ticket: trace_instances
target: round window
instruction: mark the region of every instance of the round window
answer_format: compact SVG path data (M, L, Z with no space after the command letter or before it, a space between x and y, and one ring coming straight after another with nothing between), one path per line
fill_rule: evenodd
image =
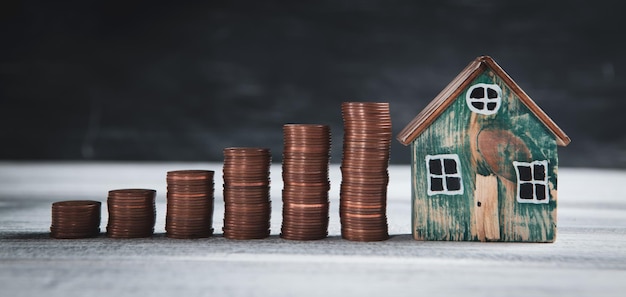
M502 91L500 87L495 84L491 84L479 83L470 87L466 93L466 99L468 107L474 112L481 114L487 115L491 115L496 113L500 107L501 103Z

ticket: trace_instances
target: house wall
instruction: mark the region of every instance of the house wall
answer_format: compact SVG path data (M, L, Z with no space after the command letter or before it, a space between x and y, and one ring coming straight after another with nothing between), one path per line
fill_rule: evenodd
M556 139L545 127L496 75L487 70L476 78L470 85L482 82L498 84L502 90L502 103L498 113L489 116L473 113L467 106L464 92L444 111L442 115L411 144L412 160L413 225L414 237L419 240L489 240L513 241L548 242L555 240L556 233L557 171L558 165ZM445 195L439 194L428 196L427 169L425 160L426 155L455 154L459 156L463 186L463 195ZM534 160L548 160L549 204L520 203L516 201L517 189L517 177L512 161L530 162ZM485 239L480 232L484 207L477 212L477 203L482 197L475 197L476 174L495 177L497 181L497 205L494 209L499 237ZM478 135L488 130L501 132L493 133L500 136L486 149L485 144L478 141Z

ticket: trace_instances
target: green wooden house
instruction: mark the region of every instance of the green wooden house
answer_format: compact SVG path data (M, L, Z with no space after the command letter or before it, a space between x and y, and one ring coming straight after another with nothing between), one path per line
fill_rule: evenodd
M567 146L571 140L510 77L493 59L487 56L481 56L472 61L458 76L401 131L397 138L402 144L411 146L412 168L412 229L415 240L554 242L556 237L557 223L557 175L558 163L557 146Z

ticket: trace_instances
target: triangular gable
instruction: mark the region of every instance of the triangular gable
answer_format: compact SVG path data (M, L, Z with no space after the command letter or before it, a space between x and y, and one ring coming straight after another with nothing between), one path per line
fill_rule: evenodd
M494 71L531 111L553 134L556 138L557 145L562 146L567 146L571 141L569 137L555 123L511 78L490 56L480 56L473 61L460 73L403 129L397 136L397 140L405 145L409 144L437 119L468 86L471 82L485 70L489 68Z

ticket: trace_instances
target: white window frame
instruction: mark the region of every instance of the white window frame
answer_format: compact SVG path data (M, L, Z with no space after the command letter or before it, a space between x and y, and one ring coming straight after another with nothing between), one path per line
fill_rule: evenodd
M548 160L536 160L538 161L526 162L520 162L514 161L513 164L515 168L517 176L517 190L516 199L518 203L548 204L550 200L548 182L549 177L548 174ZM521 192L521 184L525 184L527 183L531 183L533 187L533 192L532 199L522 199L520 194ZM531 181L520 181L520 173L519 166L531 167ZM544 180L535 180L534 165L540 165L544 166ZM536 185L538 184L544 186L545 191L544 195L545 199L539 200L537 198Z
M427 181L427 192L429 196L438 195L461 195L464 193L463 186L463 182L461 170L460 160L458 154L441 154L439 155L427 155L425 158L426 163ZM455 177L459 178L460 186L459 190L448 190L447 182L445 177ZM453 159L456 163L456 173L452 174L445 173L444 159ZM442 178L443 182L443 191L431 191L431 178ZM436 174L432 174L430 170L430 160L439 160L441 165L442 173L441 175Z
M496 84L477 83L479 84L472 85L467 91L466 94L466 100L467 104L471 111L479 114L488 115L492 115L498 112L501 105L502 99L502 89ZM472 91L479 87L484 88L483 98L470 98ZM487 89L494 89L497 93L497 97L489 99ZM483 109L478 109L471 104L475 102L479 102L483 103ZM487 109L487 103L495 103L496 107L492 110Z

